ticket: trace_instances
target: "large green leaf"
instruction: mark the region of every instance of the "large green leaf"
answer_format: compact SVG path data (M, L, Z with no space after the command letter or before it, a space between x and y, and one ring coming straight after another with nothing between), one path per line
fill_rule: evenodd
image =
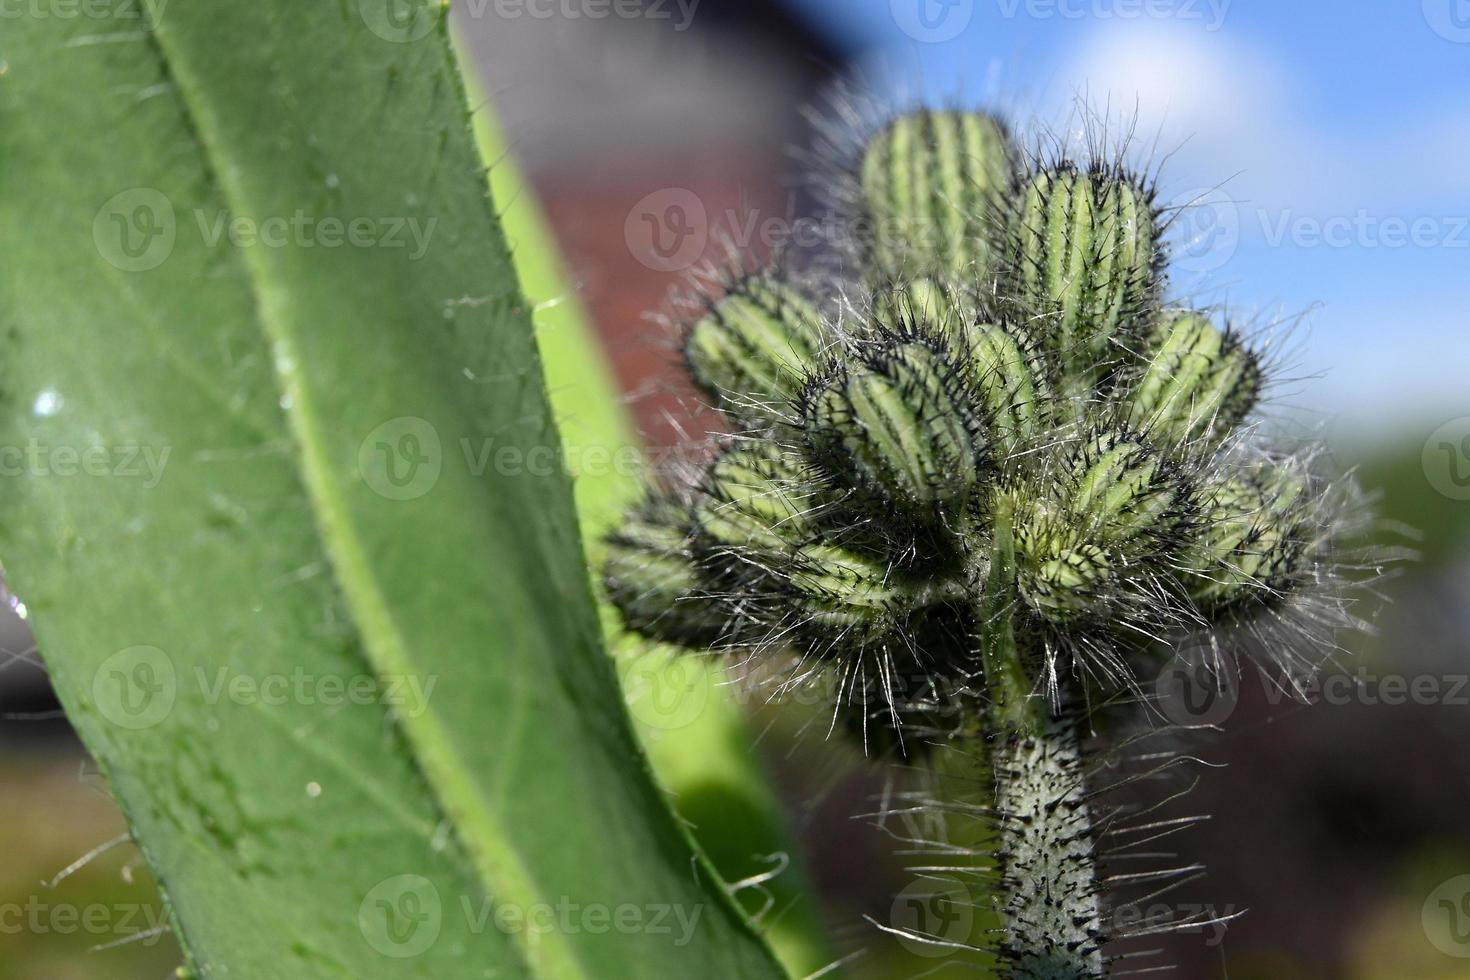
M785 824L785 816L754 752L754 740L742 710L723 683L724 673L713 659L658 646L621 630L617 611L604 602L601 609L605 637L618 662L635 723L659 781L718 872L728 881L762 880L736 895L754 916L783 965L798 977L816 973L834 961L820 913ZM629 417L586 313L573 290L530 189L525 184L489 111L474 116L483 156L496 162L490 173L494 199L508 202L501 216L523 291L533 305L533 322L567 466L574 479L574 498L592 566L600 567L603 539L642 495L644 460Z
M0 35L0 222L8 241L0 272L0 323L6 335L0 441L8 450L0 546L71 717L103 767L171 901L177 928L199 974L241 977L779 977L773 958L699 862L647 773L600 642L564 475L539 462L557 446L527 319L487 197L439 7L406 17L386 0L143 3L118 3L32 6Z

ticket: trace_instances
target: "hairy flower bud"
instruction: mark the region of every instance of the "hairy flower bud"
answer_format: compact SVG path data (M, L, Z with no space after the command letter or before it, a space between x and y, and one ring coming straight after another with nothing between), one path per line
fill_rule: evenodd
M1294 473L1279 469L1227 478L1200 490L1201 531L1192 541L1185 557L1190 595L1207 614L1226 617L1254 606L1268 606L1295 588L1306 573L1311 559L1307 529L1307 505L1303 481Z
M991 323L981 323L970 327L965 333L967 350L974 373L973 387L979 396L980 406L999 443L1008 451L1015 452L1037 436L1052 399L1044 361L1036 345L1009 326Z
M1129 333L1153 309L1159 295L1162 263L1159 225L1150 190L1136 178L1116 169L1093 168L1084 172L1066 163L1034 175L1022 191L1014 222L1003 288L1021 316L1045 339L1046 347L1060 360L1073 393L1084 393L1106 375L1129 342Z
M1128 396L1130 424L1162 443L1176 446L1193 442L1216 443L1236 428L1256 405L1262 386L1262 373L1257 360L1233 332L1219 329L1200 313L1178 312L1166 315L1155 329L1145 352L1146 364Z
M990 228L993 214L1014 185L1017 155L1006 126L992 115L950 111L921 111L897 118L868 142L861 163L860 181L864 204L873 227L869 265L878 278L909 279L931 275L955 283L976 284L989 276L993 262Z
M1084 443L1072 456L1072 481L1065 508L1096 542L1105 546L1121 545L1141 539L1154 544L1167 540L1178 528L1189 505L1188 488L1175 468L1151 449L1123 433L1105 432Z
M710 466L705 483L705 494L696 506L696 526L706 542L717 547L779 552L790 549L807 537L810 531L804 515L809 505L802 497L799 467L777 447L769 442L741 442L725 452Z
M939 345L920 339L889 338L889 342L867 353L862 360L812 384L802 397L803 424L816 460L843 484L873 493L915 515L932 515L962 510L977 483L986 448L962 374Z
M604 583L609 598L621 613L626 629L660 640L693 648L710 647L723 638L725 615L718 605L704 595L700 574L689 550L689 522L686 510L670 500L653 499L631 513L616 533L608 538Z
M689 331L684 349L693 379L725 410L753 421L765 421L782 414L820 354L823 320L819 310L795 290L767 275L756 275L736 283Z
M785 577L796 594L808 624L823 633L866 638L889 628L894 611L903 605L904 592L894 581L888 563L857 551L830 544L815 544L798 550Z
M801 611L802 624L819 642L832 646L863 646L891 638L899 648L909 646L902 637L892 637L895 630L910 626L911 618L925 609L964 598L968 585L961 580L944 578L914 578L883 557L868 550L831 543L815 543L795 549L782 571Z
M1049 527L1044 523L1039 526L1022 524L1015 529L1018 560L1017 586L1021 596L1037 615L1054 625L1063 626L1085 619L1103 615L1109 607L1107 602L1116 592L1117 568L1104 550L1093 543L1075 540L1075 533L1054 525Z
M896 334L923 332L953 343L960 336L965 325L966 311L965 297L948 288L933 278L920 278L902 285L897 285L878 291L874 301L874 317L880 327Z
M1035 613L1055 625L1071 625L1087 618L1100 623L1116 612L1124 578L1148 571L1162 571L1172 553L1177 535L1191 506L1187 484L1170 464L1149 448L1121 433L1103 432L1064 452L1048 489L1037 495L1037 489L1020 485L1008 491L1015 508L1015 537L1019 591Z

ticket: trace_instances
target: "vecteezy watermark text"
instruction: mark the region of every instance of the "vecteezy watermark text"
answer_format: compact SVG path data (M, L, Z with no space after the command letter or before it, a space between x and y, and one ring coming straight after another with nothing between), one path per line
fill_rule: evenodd
M152 489L160 484L173 447L132 444L117 446L95 445L80 447L65 445L51 446L33 438L22 445L0 445L0 478L33 477L109 477L141 480L143 488Z
M373 949L387 957L402 959L421 955L437 942L451 914L459 914L465 931L476 936L492 931L508 935L528 935L532 941L547 934L632 935L660 938L680 948L691 942L704 910L703 904L656 903L644 904L630 902L614 904L580 902L564 894L553 901L522 903L479 896L460 895L456 907L445 902L434 882L418 874L404 874L380 881L365 895L358 909L358 926L364 938Z
M316 214L299 207L288 214L262 215L239 215L225 209L194 208L191 213L198 244L209 250L227 245L234 248L383 249L404 251L411 262L422 259L429 249L439 218L408 215L350 215ZM174 252L181 236L187 238L192 223L181 219L170 198L156 188L138 187L120 192L104 203L93 218L94 246L105 261L124 272L145 272L161 266Z
M107 720L126 729L141 730L163 723L182 699L196 706L255 705L270 708L300 706L333 709L349 706L381 705L411 719L425 712L439 680L438 675L386 674L341 674L309 671L299 666L287 670L248 672L229 665L207 667L199 663L184 671L161 648L141 645L125 648L107 658L94 672L91 690L93 707Z
M30 896L23 902L0 903L0 935L81 935L100 938L109 937L150 946L160 941L167 933L166 915L160 906L142 903L89 903L49 902L38 896Z
M224 210L211 212L196 208L193 213L202 240L207 247L214 248L224 239L237 248L260 246L271 248L297 247L333 249L341 247L407 249L410 260L418 260L425 254L438 219L430 218L425 221L409 216L376 218L360 217L346 219L330 216L313 216L299 208L290 216L268 217L260 220L234 215Z

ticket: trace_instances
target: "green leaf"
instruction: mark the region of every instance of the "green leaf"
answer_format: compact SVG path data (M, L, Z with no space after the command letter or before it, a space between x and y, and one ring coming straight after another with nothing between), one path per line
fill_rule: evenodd
M654 645L622 630L616 609L601 605L604 635L618 662L635 725L659 781L724 880L742 881L785 867L761 887L742 890L737 896L748 912L760 915L760 928L783 965L795 976L807 976L829 966L835 957L827 941L819 908L794 849L779 803L753 750L754 737L717 661ZM592 569L600 569L603 538L642 495L643 455L596 336L562 266L533 194L505 150L505 142L489 112L476 112L475 123L483 157L496 162L490 174L494 200L507 203L501 218L523 289L533 306L535 331L566 461L574 480L575 501ZM472 103L482 103L471 78Z
M557 443L525 309L490 205L440 7L393 6L383 0L144 3L118 1L70 18L33 13L8 21L0 49L0 225L12 236L0 269L0 324L7 340L0 384L0 445L8 449L0 548L72 720L103 767L167 895L193 970L203 977L778 977L780 968L700 862L646 770L598 634L566 479L552 459Z

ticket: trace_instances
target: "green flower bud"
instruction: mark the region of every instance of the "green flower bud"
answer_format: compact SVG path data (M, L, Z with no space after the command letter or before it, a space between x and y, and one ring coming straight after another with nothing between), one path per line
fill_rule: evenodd
M1159 226L1150 191L1135 178L1120 171L1094 169L1083 173L1068 163L1034 175L1020 197L1004 285L1019 315L1044 337L1047 348L1060 360L1073 393L1084 393L1099 382L1129 343L1128 333L1157 304L1162 261Z
M1006 326L982 323L971 327L966 333L966 345L974 373L974 389L978 394L985 417L995 433L997 441L1009 452L1015 452L1038 436L1051 398L1045 363L1036 346Z
M1018 587L1024 599L1040 617L1058 626L1089 619L1101 621L1116 613L1124 579L1145 567L1164 569L1191 506L1188 487L1173 468L1149 448L1119 433L1102 433L1071 449L1060 465L1050 488L1040 492L1023 482L1010 489L1008 496L1014 502Z
M604 581L608 597L621 614L626 628L649 637L693 648L709 647L722 639L726 616L716 602L704 595L700 573L689 551L688 512L670 500L652 500L630 514L617 533L608 538Z
M1017 154L1005 125L992 115L947 111L922 111L899 117L869 141L862 158L860 178L863 200L873 226L869 266L880 278L905 279L933 275L955 283L977 283L989 276L993 263L993 214L1014 185Z
M963 374L937 345L923 339L897 340L869 352L861 362L816 383L803 395L803 422L815 460L842 482L896 504L911 514L929 515L962 510L976 484L986 448L963 381Z
M1254 605L1269 605L1300 584L1310 565L1304 483L1297 475L1277 468L1251 476L1228 478L1202 488L1199 494L1201 530L1192 540L1184 558L1190 596L1208 615L1221 616L1241 612Z
M1157 543L1165 540L1177 531L1190 504L1188 488L1176 470L1151 449L1123 435L1104 432L1084 444L1074 453L1072 486L1066 504L1067 511L1095 542L1110 547L1141 539Z
M787 458L777 446L765 441L742 443L726 451L711 465L705 484L706 494L696 506L696 527L707 542L719 547L753 549L768 552L781 552L793 547L809 535L810 529L804 515L811 506L801 488L799 466Z
M780 415L798 391L804 377L813 367L820 351L825 321L817 308L793 289L768 276L755 276L735 284L687 334L684 351L693 378L722 408L744 418L763 422Z
M892 633L894 628L927 607L963 599L969 593L965 583L957 579L927 577L915 580L884 558L863 550L832 543L815 543L796 549L782 575L795 597L805 625L820 642L868 643Z
M1104 550L1090 543L1065 544L1058 538L1047 540L1025 528L1017 528L1016 542L1019 555L1043 554L1051 556L1040 560L1021 560L1018 564L1017 587L1022 597L1037 615L1054 625L1063 626L1104 614L1108 607L1108 599L1116 593L1117 569Z
M1229 434L1255 407L1262 385L1262 373L1255 355L1243 346L1236 334L1217 328L1202 314L1186 312L1167 315L1154 332L1145 354L1148 362L1129 394L1130 424L1161 442L1175 446L1197 441L1212 444Z
M814 544L798 550L786 578L795 593L808 625L823 633L835 632L842 636L869 637L888 628L895 609L903 604L904 592L894 581L887 563L856 551L829 544Z
M908 283L879 291L874 299L874 316L880 327L894 334L906 334L920 332L953 342L962 334L966 318L964 298L932 278L920 278Z

